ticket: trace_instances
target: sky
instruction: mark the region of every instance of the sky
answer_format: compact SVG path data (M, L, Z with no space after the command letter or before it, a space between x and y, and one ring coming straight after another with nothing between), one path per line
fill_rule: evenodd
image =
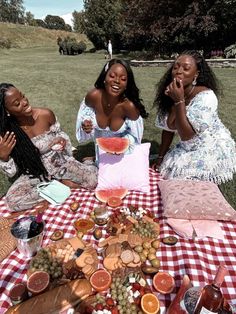
M23 5L25 8L25 12L29 11L33 14L35 19L43 19L48 15L55 15L63 17L65 20L68 19L67 23L69 24L70 14L75 10L80 12L83 8L83 0L25 0L23 1Z

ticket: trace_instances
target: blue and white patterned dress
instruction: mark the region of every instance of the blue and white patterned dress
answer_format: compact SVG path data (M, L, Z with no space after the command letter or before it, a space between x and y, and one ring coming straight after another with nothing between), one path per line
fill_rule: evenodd
M89 107L85 104L85 98L81 103L79 111L77 116L76 129L76 135L78 142L84 142L90 140L95 140L100 137L124 137L129 139L130 143L129 148L127 152L131 152L136 144L141 144L143 133L143 119L140 115L137 120L131 120L126 118L123 125L121 126L119 130L115 131L112 130L108 127L104 128L100 128L97 122L96 117L95 111L93 108ZM92 121L93 128L92 132L88 134L82 130L82 124L86 119Z
M196 133L192 139L185 141L180 140L176 145L167 152L160 167L160 172L163 177L167 179L191 179L207 181L212 181L218 184L233 179L233 175L236 171L236 150L235 143L228 129L222 123L217 113L218 101L216 96L212 90L207 90L199 93L194 97L186 108L186 114L189 121ZM156 126L169 131L178 132L167 128L167 116L157 116L156 122Z

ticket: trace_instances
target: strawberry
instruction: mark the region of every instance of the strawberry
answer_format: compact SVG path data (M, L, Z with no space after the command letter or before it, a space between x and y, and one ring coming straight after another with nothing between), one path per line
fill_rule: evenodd
M132 284L132 287L134 288L131 290L136 291L137 289L138 291L140 290L141 286L138 282L136 282ZM133 289L134 289L134 290Z
M117 307L113 307L115 308L112 308L111 313L114 314L119 314L119 311Z
M103 304L99 303L98 302L95 306L95 310L103 310L104 309Z
M113 307L114 305L114 300L113 299L109 297L109 298L106 299L106 303L109 307Z
M90 305L87 305L85 309L85 313L88 314L92 314L92 313L94 309L94 307Z

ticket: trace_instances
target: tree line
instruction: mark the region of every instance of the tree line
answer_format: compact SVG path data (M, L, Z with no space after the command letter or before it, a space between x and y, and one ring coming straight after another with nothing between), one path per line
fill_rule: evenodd
M98 49L104 46L104 42L111 38L115 48L119 49L138 50L143 50L159 52L160 54L178 52L185 49L194 49L203 50L206 54L212 50L223 50L228 46L236 43L236 0L183 0L179 1L173 0L90 0L84 0L84 11L80 13L73 12L75 22L74 27L80 31L84 31Z
M44 20L40 19L35 19L33 14L30 11L26 12L23 4L23 0L0 0L0 22L17 23L21 24L25 24L33 26L37 26L50 29L58 29L67 31L71 32L72 30L71 26L70 25L65 23L64 19L58 16L51 15L47 15Z
M236 40L236 0L183 0L181 1L171 0L84 0L84 10L80 12L75 10L73 13L73 32L85 33L92 42L96 49L104 49L107 41L111 39L115 50L126 50L137 51L141 50L152 51L161 54L169 54L186 49L194 49L203 50L206 54L213 50L223 50L230 45L235 44ZM26 23L30 25L39 26L52 29L59 29L72 31L71 27L59 16L47 15L44 20L35 19L31 12L25 12L23 4L23 0L0 0L1 9L0 12L0 21L16 23Z

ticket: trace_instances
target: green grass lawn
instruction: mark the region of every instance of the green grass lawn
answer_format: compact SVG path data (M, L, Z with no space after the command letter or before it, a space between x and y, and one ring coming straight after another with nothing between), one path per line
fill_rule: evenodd
M106 60L103 53L87 53L76 56L67 56L59 55L56 44L54 48L36 48L5 50L1 50L0 57L1 82L11 82L24 92L28 97L33 106L39 106L51 108L57 116L63 128L70 136L74 146L78 146L75 135L75 125L77 113L81 101L88 90L92 87ZM137 84L141 91L141 96L150 114L149 118L145 122L144 140L152 142L152 153L156 153L158 145L160 141L160 131L154 125L156 113L152 107L155 91L155 85L158 81L165 70L165 67L140 67L138 68L133 68ZM221 119L231 132L234 139L236 139L236 111L232 108L235 107L236 92L235 69L224 69L216 68L215 73L222 82L224 89L224 95L220 101L219 109ZM236 178L234 181L226 184L221 187L224 194L231 204L236 208ZM5 193L9 185L8 181L0 173L0 196ZM88 154L88 150L91 150L91 145L80 147L80 156Z

